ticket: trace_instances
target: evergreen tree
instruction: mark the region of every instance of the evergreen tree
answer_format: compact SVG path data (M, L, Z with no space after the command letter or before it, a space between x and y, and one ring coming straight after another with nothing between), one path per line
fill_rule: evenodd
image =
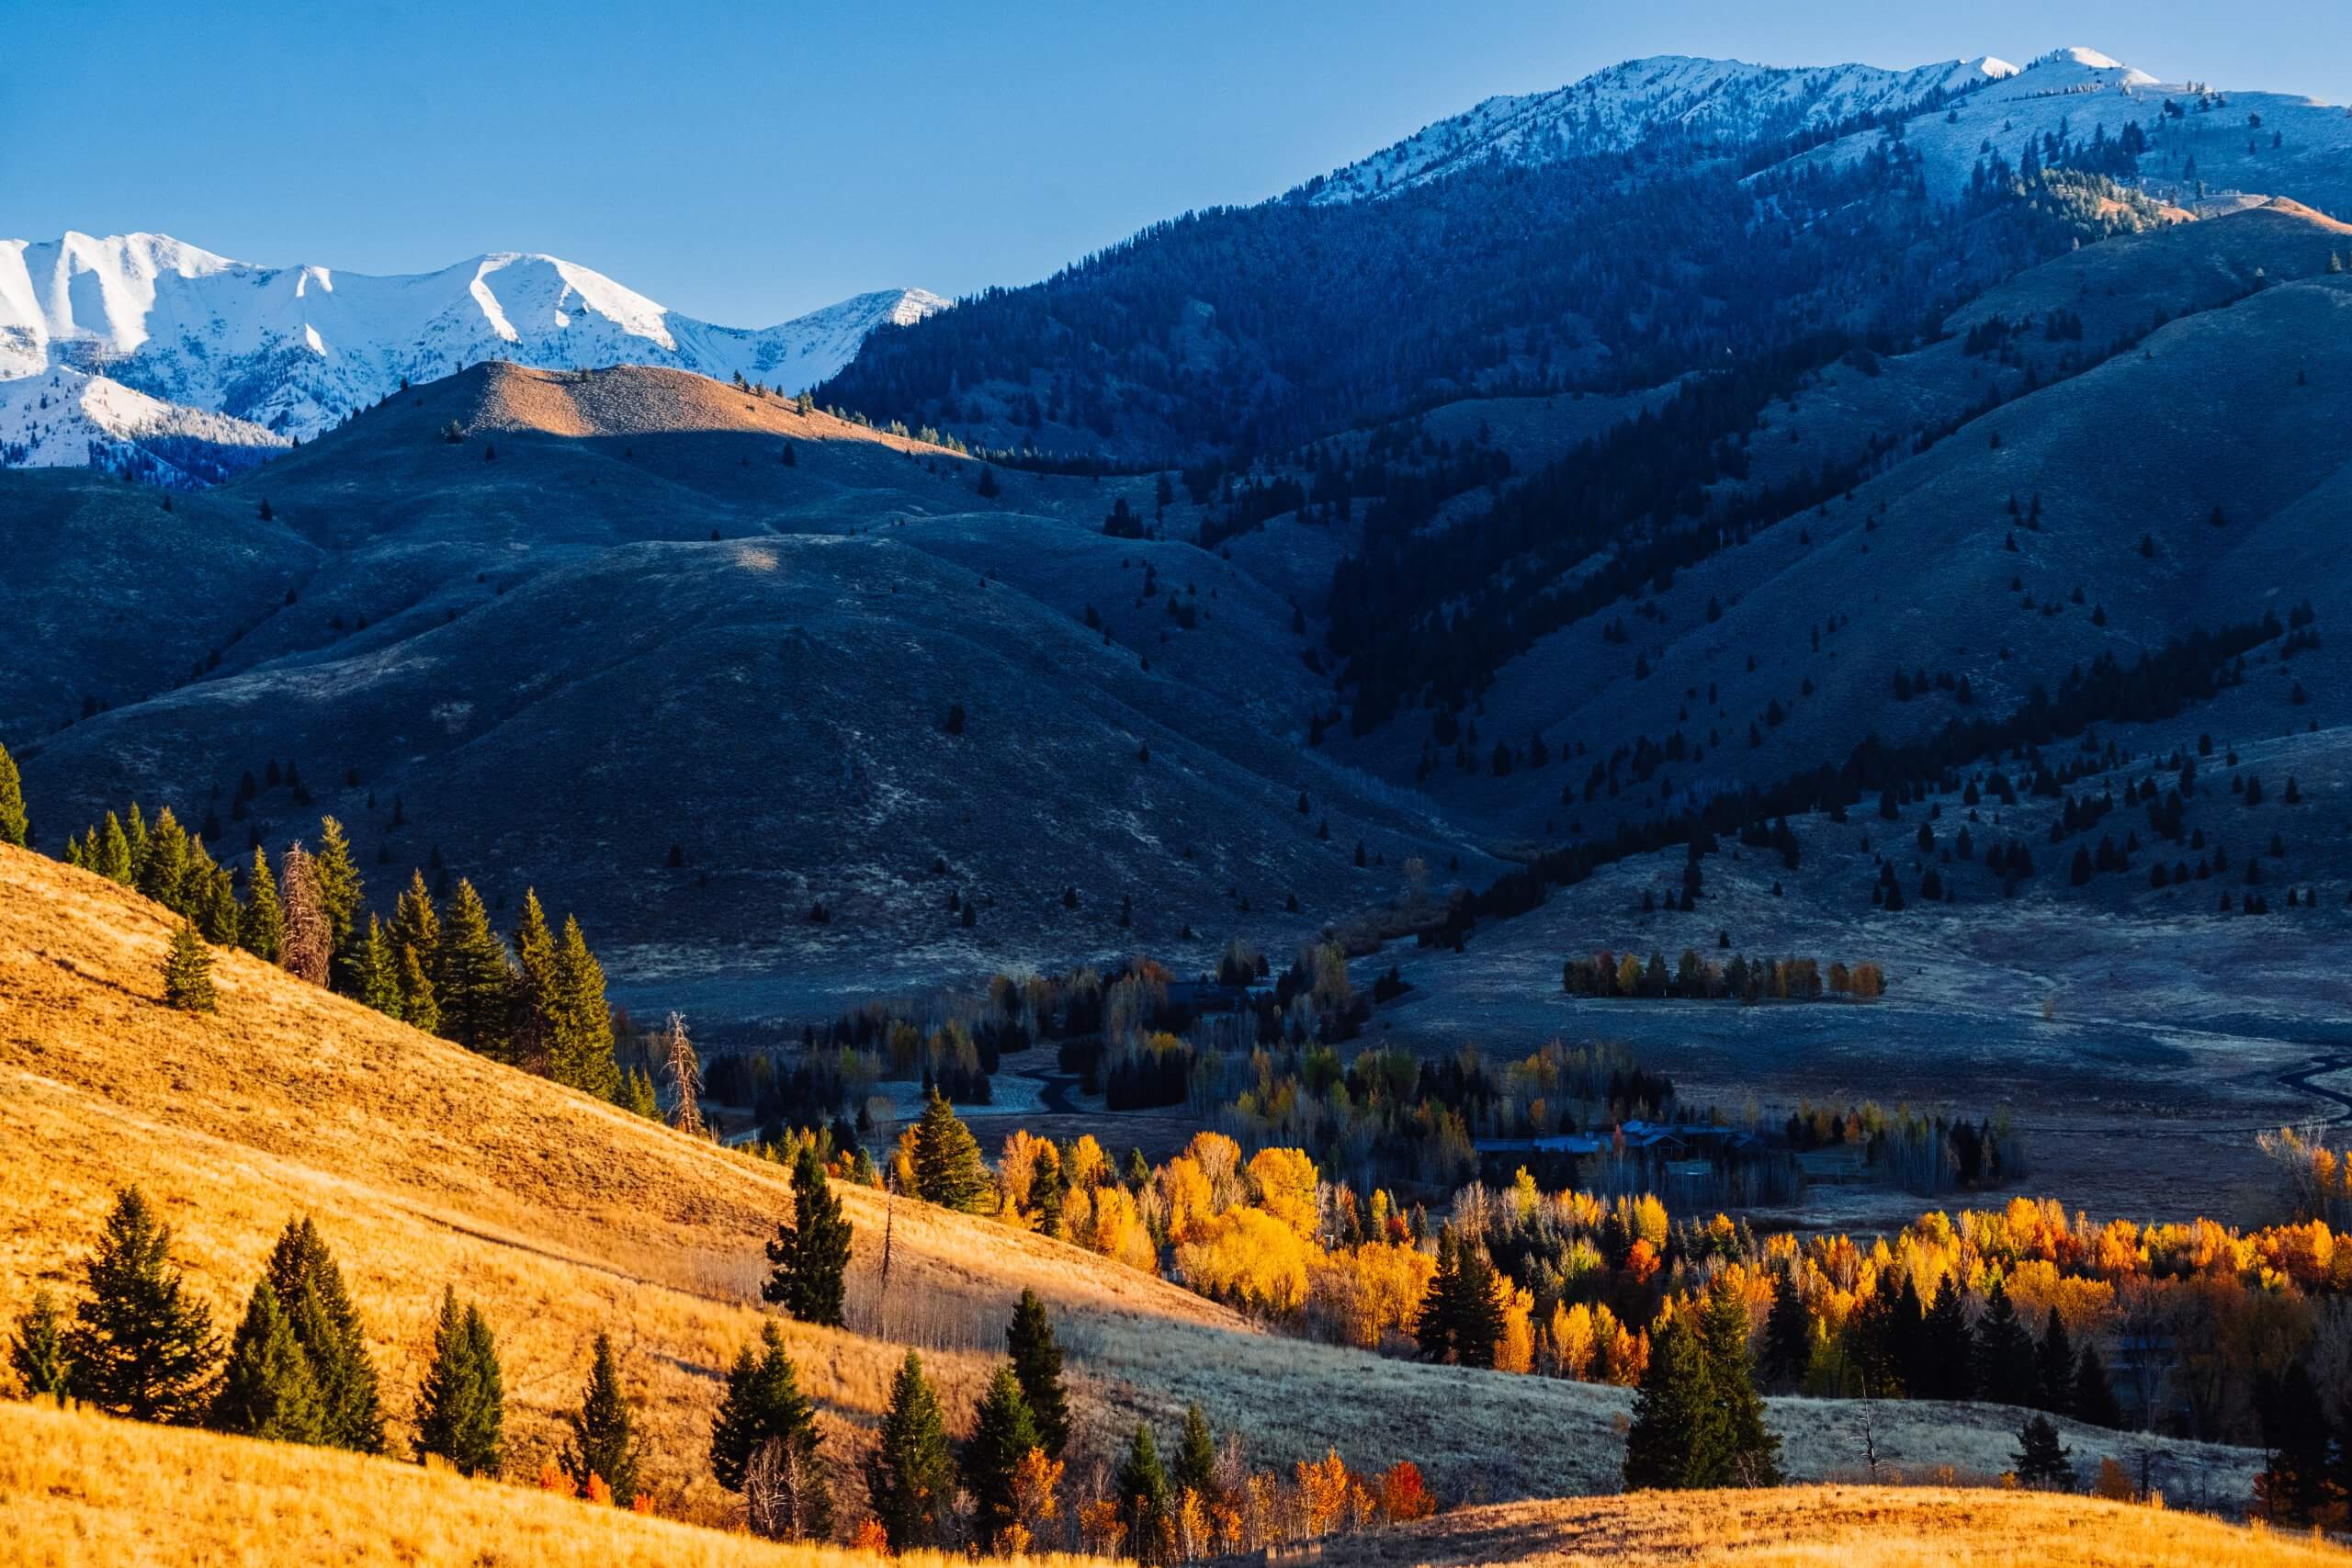
M1008 1351L1023 1394L1035 1421L1040 1442L1050 1458L1059 1459L1070 1436L1068 1401L1062 1380L1062 1355L1043 1301L1033 1289L1024 1289L1007 1329Z
M564 1472L583 1495L589 1491L591 1476L603 1479L616 1506L629 1506L636 1497L639 1458L629 1404L621 1386L617 1364L608 1333L598 1332L593 1367L580 1406L567 1417L571 1435L560 1460Z
M1919 1397L1946 1400L1968 1400L1974 1396L1975 1340L1967 1320L1964 1306L1953 1276L1948 1272L1940 1282L1923 1325L1924 1341L1923 1375L1917 1393Z
M235 896L232 874L207 854L201 839L191 841L191 874L194 886L191 914L206 940L217 946L236 947L242 944L243 911Z
M642 1070L632 1069L627 1075L616 1101L623 1108L650 1120L660 1121L661 1115L658 1099L651 1077Z
M1781 1389L1792 1388L1802 1380L1810 1359L1812 1344L1811 1315L1799 1291L1792 1269L1783 1269L1775 1276L1773 1303L1768 1314L1764 1329L1765 1350L1763 1367L1768 1382Z
M403 945L398 948L397 985L400 998L401 1016L414 1028L424 1032L438 1035L441 1032L441 1019L436 997L418 949Z
M386 1450L378 1373L367 1348L364 1325L347 1292L339 1268L314 1224L307 1216L289 1222L274 1247L266 1265L267 1278L288 1312L289 1324L310 1363L321 1396L322 1411L322 1442L371 1455Z
M28 1309L18 1319L16 1334L9 1347L8 1362L18 1378L24 1397L62 1399L69 1394L71 1368L64 1346L63 1332L53 1297L46 1289L37 1290Z
M2298 1361L2278 1376L2264 1374L2256 1378L2256 1403L2267 1464L2256 1483L2256 1496L2266 1517L2274 1524L2299 1527L2311 1525L2329 1500L2331 1427L2306 1367ZM2027 1480L2020 1467L2019 1481Z
M126 885L136 886L142 877L150 846L150 833L139 803L135 800L130 804L124 829L129 852L127 875L123 878Z
M831 1501L811 1402L798 1390L796 1367L774 1322L763 1323L759 1350L744 1346L728 1374L725 1393L714 1424L709 1452L715 1479L729 1490L746 1492L763 1449L770 1443L781 1445L780 1460L789 1460L788 1517L775 1521L786 1538L825 1539L832 1531Z
M209 1012L215 1010L217 998L211 979L211 955L208 945L192 923L184 919L171 938L163 969L164 1005L183 1011Z
M1043 1447L1034 1418L1012 1366L999 1366L978 1406L972 1438L965 1448L961 1468L965 1486L973 1497L975 1543L984 1551L996 1552L1008 1528L1019 1522L1015 1479L1019 1466L1031 1450Z
M2073 1415L2073 1400L2076 1369L2075 1354L2055 1306L2049 1308L2044 1331L2036 1351L2037 1388L2034 1407L2058 1414Z
M169 1260L171 1232L135 1186L119 1191L97 1248L85 1265L88 1297L79 1303L64 1344L73 1396L114 1416L170 1424L190 1424L200 1420L209 1401L219 1348L208 1309L187 1294L183 1280Z
M216 1430L278 1441L316 1445L323 1440L324 1413L321 1395L308 1359L270 1281L266 1278L254 1286L245 1315L232 1337L226 1370L207 1422Z
M1172 1478L1174 1492L1179 1498L1188 1490L1198 1495L1204 1502L1216 1495L1216 1455L1212 1434L1202 1407L1195 1402L1188 1406Z
M1779 1463L1780 1439L1764 1426L1762 1404L1754 1384L1748 1341L1749 1325L1746 1302L1720 1274L1706 1296L1698 1329L1702 1359L1723 1442L1720 1457L1711 1464L1702 1484L1774 1487L1781 1483Z
M1465 1367L1492 1368L1503 1329L1502 1310L1497 1299L1497 1275L1483 1246L1465 1242L1460 1247L1457 1298L1454 1304L1452 1329L1454 1359Z
M834 1195L813 1142L801 1145L793 1169L795 1220L779 1224L776 1236L765 1247L773 1268L763 1292L763 1299L805 1322L838 1327L843 1324L845 1270L851 1253L852 1228Z
M1460 1289L1460 1247L1451 1223L1441 1227L1437 1246L1435 1269L1416 1317L1414 1331L1422 1359L1439 1363L1451 1359L1453 1348L1453 1325Z
M2038 1414L2030 1417L2018 1432L2021 1449L2010 1457L2018 1483L2029 1488L2073 1491L2074 1480L2069 1450L2063 1447L2058 1430L2046 1416Z
M2096 1346L2086 1344L2077 1365L2071 1408L2075 1417L2086 1424L2119 1430L2123 1425L2122 1413Z
M526 890L514 942L516 961L513 972L514 997L512 1021L514 1059L563 1082L569 1081L555 1068L552 1018L556 983L556 943L534 888Z
M422 871L413 871L411 886L397 897L390 926L390 936L396 947L412 949L427 967L427 975L440 946L440 921Z
M1622 1471L1624 1486L1629 1490L1678 1489L1713 1484L1713 1460L1724 1450L1724 1418L1714 1401L1697 1337L1677 1316L1667 1319L1652 1337L1650 1355L1636 1393Z
M2019 1321L2001 1279L1996 1278L1987 1292L1986 1308L1976 1327L1976 1352L1974 1376L1979 1398L1994 1403L2030 1406L2039 1389L2035 1345Z
M85 855L91 862L91 869L115 882L127 886L132 882L132 852L128 835L121 822L114 813L108 812L95 858Z
M371 912L368 918L367 933L359 942L353 968L354 996L361 1004L395 1020L405 1018L405 1010L400 984L400 968L396 953L379 919Z
M240 919L238 942L245 951L266 962L277 963L283 932L283 917L276 883L263 848L254 848L250 868L248 899Z
M188 837L168 805L161 810L148 840L146 852L141 858L134 886L141 893L176 913L186 915L188 911L181 892L188 866Z
M364 903L364 887L343 828L337 818L330 815L322 818L319 848L311 857L311 869L321 911L327 924L332 989L347 996L358 995L359 942L363 938L356 921Z
M930 1095L918 1125L913 1161L915 1185L919 1196L940 1206L967 1213L989 1213L995 1207L995 1189L989 1177L977 1141L935 1087Z
M433 977L444 1036L496 1060L511 1061L510 1008L513 987L506 951L491 926L485 907L469 880L461 879L447 919L442 923Z
M550 1055L550 1074L556 1080L601 1099L613 1100L621 1089L621 1076L614 1056L610 1010L605 998L604 971L587 946L576 919L567 916L560 940L555 944L546 1015Z
M503 1461L503 1378L490 1325L477 1306L460 1307L452 1287L446 1292L435 1337L433 1358L420 1389L416 1419L418 1459L437 1455L462 1474L497 1476Z
M1127 1530L1127 1548L1138 1563L1148 1565L1167 1563L1172 1543L1170 1487L1148 1425L1137 1423L1115 1479L1116 1499Z
M922 1371L919 1355L910 1349L896 1376L875 1451L865 1461L869 1503L894 1552L941 1547L948 1543L956 1479L935 1393Z
M28 842L28 824L18 768L4 745L0 747L0 842L23 848Z

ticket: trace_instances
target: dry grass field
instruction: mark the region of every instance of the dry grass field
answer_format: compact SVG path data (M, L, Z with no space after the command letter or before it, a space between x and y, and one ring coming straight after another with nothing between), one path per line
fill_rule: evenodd
M176 1230L175 1255L220 1321L233 1320L275 1235L291 1215L311 1214L335 1249L369 1327L399 1443L444 1282L482 1302L497 1330L507 1378L509 1472L531 1476L556 1447L559 1414L577 1400L594 1332L612 1331L648 1437L647 1485L663 1512L698 1520L727 1517L704 1458L721 1368L757 1330L763 1243L788 1201L784 1170L648 1122L411 1031L239 953L217 956L218 1014L189 1017L161 1006L160 964L169 929L160 908L94 875L0 846L0 1314L14 1315L41 1284L67 1294L116 1186L139 1182ZM1079 1426L1071 1479L1079 1483L1139 1418L1168 1431L1193 1400L1265 1465L1320 1457L1333 1444L1359 1470L1412 1458L1448 1503L1613 1491L1630 1396L1623 1390L1405 1362L1277 1336L1169 1283L1002 1225L843 1189L856 1235L848 1331L784 1325L827 1427L845 1507L854 1515L863 1492L848 1472L880 1410L902 1343L923 1348L956 1434L967 1427L1014 1296L1026 1286L1046 1297L1069 1348ZM1915 1473L1940 1464L1988 1474L2007 1465L2014 1412L1924 1404L1877 1406L1880 1453ZM2256 1455L2068 1427L2077 1465L2155 1447L2175 1498L2233 1506L2246 1498ZM1770 1407L1798 1479L1837 1476L1861 1461L1855 1409L1838 1402L1790 1400ZM893 1262L886 1290L877 1267L887 1224Z
M463 1479L455 1473L334 1452L133 1424L42 1405L0 1404L0 1507L11 1523L0 1540L0 1564L9 1568L80 1568L86 1564L165 1568L187 1565L401 1564L402 1568L523 1568L528 1564L571 1563L616 1568L843 1568L877 1562L873 1555L842 1549L786 1546L559 1497L533 1488ZM895 1560L922 1568L944 1568L944 1555L922 1552ZM1077 1568L1089 1560L1038 1558Z
M1349 1539L1326 1549L1328 1568L1476 1568L1506 1562L1539 1568L1602 1563L1623 1568L1716 1564L1781 1568L1890 1568L1894 1565L2034 1564L2051 1568L2248 1568L2257 1565L2342 1564L2352 1555L2335 1546L2177 1512L2084 1498L1991 1489L1828 1486L1709 1494L1644 1493L1629 1496L1465 1508L1393 1534Z

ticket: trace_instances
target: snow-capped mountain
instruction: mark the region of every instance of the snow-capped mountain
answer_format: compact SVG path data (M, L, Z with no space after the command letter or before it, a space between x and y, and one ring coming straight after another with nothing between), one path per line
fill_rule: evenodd
M32 375L0 380L0 467L98 467L175 489L214 483L288 446L288 438L254 423L219 413L161 400L117 381L62 365Z
M726 378L737 374L795 391L838 371L876 326L914 321L948 305L925 290L896 289L865 294L776 326L755 330L720 326L678 314L590 269L550 256L497 252L421 276L362 276L315 265L269 268L231 260L160 234L93 237L71 232L53 242L0 241L0 378L31 378L66 366L164 400L262 426L285 437L309 437L408 380L430 379L492 357L539 367L646 363Z
M1312 200L1329 203L1378 197L1489 160L1534 165L1582 154L1628 150L1660 130L1677 128L1726 147L1743 146L1852 121L1864 114L1882 116L1971 92L2016 74L2018 67L1987 56L1898 71L1857 64L1813 68L1786 68L1683 56L1658 56L1626 62L1546 94L1494 97L1329 175L1311 189Z

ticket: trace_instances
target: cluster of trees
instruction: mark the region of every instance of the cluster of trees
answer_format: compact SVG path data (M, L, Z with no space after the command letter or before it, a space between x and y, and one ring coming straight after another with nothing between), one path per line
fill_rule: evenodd
M193 1296L171 1258L172 1232L138 1188L120 1190L96 1245L82 1267L85 1292L67 1316L47 1292L38 1292L8 1341L8 1359L27 1396L74 1399L116 1416L378 1454L390 1453L380 1380L367 1346L367 1330L324 1238L307 1217L289 1222L276 1243L225 1347L204 1303ZM498 1475L503 1467L503 1383L494 1337L480 1308L463 1303L445 1290L430 1361L415 1393L413 1457L436 1458L467 1475ZM600 1334L582 1401L568 1418L571 1434L559 1472L576 1494L622 1503L637 1499L637 1445L609 1338Z
M656 1100L650 1076L619 1069L603 971L572 916L555 931L533 891L526 890L510 953L470 881L460 879L445 910L416 871L387 921L368 908L365 885L345 829L334 816L322 818L317 850L290 844L273 871L266 850L254 848L241 898L234 876L165 806L150 824L135 801L123 818L112 812L66 845L65 862L136 889L182 919L164 967L166 1000L192 1011L214 1007L206 943L240 949L424 1031L650 1115Z
M1788 1146L1801 1152L1842 1145L1860 1148L1870 1168L1909 1192L1925 1195L2015 1183L2029 1171L2023 1137L2004 1114L1977 1121L1922 1113L1899 1105L1891 1114L1873 1102L1840 1111L1803 1103L1785 1119L1784 1134Z
M1871 999L1885 994L1884 969L1874 962L1849 965L1833 960L1825 969L1813 958L1754 959L1740 953L1720 964L1687 948L1670 972L1662 953L1653 952L1646 964L1633 952L1619 955L1604 950L1589 959L1569 959L1563 966L1563 986L1568 995L1595 998L1764 1000L1818 1000L1825 995Z

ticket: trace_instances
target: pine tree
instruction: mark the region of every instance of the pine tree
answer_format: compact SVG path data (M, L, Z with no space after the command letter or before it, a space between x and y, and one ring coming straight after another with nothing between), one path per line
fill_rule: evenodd
M939 1206L967 1213L989 1213L995 1207L995 1189L988 1175L977 1141L935 1087L930 1095L918 1125L913 1162L917 1195Z
M831 1500L819 1454L820 1439L811 1403L797 1387L797 1371L774 1322L763 1323L759 1348L743 1346L727 1376L726 1388L713 1427L709 1454L715 1479L726 1489L741 1492L763 1445L775 1440L787 1446L804 1480L795 1497L794 1522L800 1535L821 1539L831 1531Z
M1923 1322L1923 1374L1917 1394L1920 1397L1947 1400L1968 1400L1974 1396L1975 1340L1966 1318L1964 1305L1952 1274L1945 1274Z
M1993 1403L2030 1406L2036 1395L2038 1381L2035 1344L2019 1321L2001 1279L1996 1278L1987 1292L1986 1308L1976 1327L1975 1381L1979 1398Z
M182 1278L169 1261L171 1232L134 1186L120 1190L97 1247L85 1266L89 1297L79 1303L64 1342L73 1396L112 1415L172 1425L200 1421L209 1401L220 1349L208 1309L187 1294Z
M322 1404L322 1443L372 1455L386 1450L378 1373L367 1348L364 1325L347 1293L339 1268L315 1225L307 1216L289 1222L274 1247L266 1265L267 1279L287 1308L290 1325L310 1363Z
M399 963L390 939L378 918L370 912L365 937L359 941L353 968L354 995L361 1004L395 1020L405 1018L405 1008L401 989Z
M614 1056L610 1010L605 998L604 971L588 948L577 919L567 915L560 941L555 944L546 1011L550 1056L550 1075L558 1081L604 1100L616 1098L621 1087L620 1073Z
M27 1311L19 1318L8 1355L9 1364L17 1376L24 1397L62 1399L70 1393L71 1366L64 1347L63 1332L53 1297L47 1289L37 1290Z
M441 1032L441 1021L436 997L418 949L402 944L398 949L397 984L400 997L401 1016L414 1028L423 1032L438 1035Z
M1043 1446L1050 1458L1060 1459L1067 1444L1070 1427L1067 1396L1062 1381L1062 1355L1043 1301L1033 1289L1024 1289L1006 1331L1009 1355Z
M948 1543L956 1479L935 1393L924 1375L918 1353L910 1350L893 1382L888 1405L878 1434L876 1450L865 1462L870 1505L894 1553L936 1547Z
M188 912L181 892L188 864L188 837L169 806L163 807L148 838L146 852L141 858L134 885L141 893L180 915Z
M135 800L130 804L124 829L129 850L128 874L124 880L127 885L136 886L142 876L150 847L150 832L139 803Z
M1764 1369L1767 1379L1774 1387L1793 1388L1802 1379L1811 1358L1811 1314L1797 1286L1793 1270L1785 1269L1775 1275L1773 1302L1764 1327L1765 1350Z
M1451 1224L1441 1227L1437 1247L1435 1269L1416 1317L1414 1331L1422 1359L1441 1362L1450 1359L1453 1349L1453 1324L1460 1288L1460 1247Z
M2076 1370L2071 1407L2076 1418L2086 1424L2117 1430L2124 1425L2121 1410L2095 1345L2085 1345Z
M201 838L191 841L192 916L206 940L217 946L234 947L241 945L243 911L235 896L232 876L227 868L214 862L205 850Z
M1172 1477L1175 1495L1180 1497L1189 1489L1205 1501L1216 1495L1216 1454L1212 1433L1201 1406L1195 1402L1188 1406Z
M552 1056L552 1014L556 979L556 952L554 937L534 888L526 890L514 942L516 962L514 973L514 999L513 1012L514 1047L516 1060L565 1082L554 1070Z
M2036 1397L2032 1402L2036 1408L2058 1414L2073 1414L2073 1399L2076 1368L2075 1354L2055 1306L2049 1308L2044 1333L2036 1350Z
M1497 1299L1496 1272L1482 1245L1464 1241L1459 1250L1458 1294L1453 1307L1452 1333L1455 1362L1465 1367L1493 1368L1503 1328L1502 1314Z
M440 947L440 921L422 871L413 871L410 886L397 897L389 930L395 946L413 950L426 967L427 976L431 977L431 965Z
M1127 1530L1127 1548L1138 1563L1148 1565L1167 1563L1172 1540L1170 1487L1148 1425L1137 1423L1115 1479L1115 1497Z
M662 1118L657 1096L651 1077L642 1070L631 1069L626 1076L616 1101L623 1108L650 1120L658 1121Z
M1667 1319L1653 1335L1649 1358L1636 1393L1622 1471L1626 1490L1689 1488L1712 1483L1706 1472L1724 1448L1724 1425L1713 1398L1698 1339L1678 1316Z
M444 1036L498 1061L512 1060L512 1041L509 1028L513 984L505 948L491 927L486 909L469 881L461 879L447 919L442 923L439 947L434 966L434 981Z
M490 1325L477 1306L460 1306L452 1288L446 1290L434 1343L434 1356L418 1393L416 1451L420 1461L430 1454L447 1461L461 1474L497 1476L503 1461L503 1378Z
M1701 1483L1716 1485L1772 1486L1780 1484L1780 1439L1764 1426L1762 1403L1755 1389L1748 1343L1749 1325L1746 1303L1724 1276L1719 1275L1705 1298L1697 1332L1711 1398L1718 1413L1724 1446L1718 1461Z
M85 852L85 860L91 861L91 869L115 882L127 886L132 882L132 853L128 835L119 818L109 811L94 858Z
M813 1142L800 1145L793 1169L795 1220L779 1224L777 1234L765 1248L773 1268L763 1291L763 1298L803 1322L840 1327L844 1320L844 1274L851 1252L852 1228L831 1188Z
M357 996L360 933L356 920L364 902L364 886L341 823L331 815L322 818L319 850L311 856L311 874L321 912L327 925L332 989L347 996Z
M211 978L211 958L209 948L193 924L184 919L172 936L163 968L164 1000L166 1006L188 1012L214 1012L217 1000Z
M270 1281L266 1277L254 1288L247 1311L232 1341L227 1366L206 1423L217 1430L277 1441L316 1445L323 1440L324 1410L311 1367Z
M629 1506L636 1497L639 1458L629 1404L621 1386L617 1364L608 1333L598 1332L592 1371L579 1407L567 1417L572 1437L564 1449L560 1466L582 1495L589 1491L591 1476L603 1479L616 1506Z
M244 951L266 962L277 963L283 933L283 916L275 879L263 849L254 848L250 868L248 899L240 919L238 942Z
M1019 1467L1031 1450L1043 1446L1014 1370L1007 1363L998 1368L978 1408L973 1435L965 1448L961 1466L965 1487L973 1496L975 1541L984 1552L1000 1551L1006 1529L1020 1522L1015 1481Z
M28 824L18 768L4 745L0 747L0 842L23 848L28 842Z
M2063 1447L2058 1430L2046 1416L2038 1414L2030 1418L2018 1431L2020 1450L2012 1455L2012 1464L2019 1484L2030 1488L2071 1491L2075 1485L2069 1450Z

